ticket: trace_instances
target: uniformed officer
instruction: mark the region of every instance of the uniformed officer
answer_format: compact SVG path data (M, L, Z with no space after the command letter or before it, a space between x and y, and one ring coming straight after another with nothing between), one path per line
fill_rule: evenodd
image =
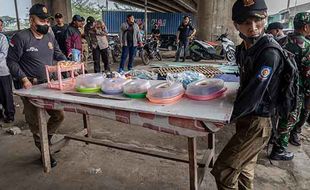
M295 59L299 69L300 80L299 82L300 88L298 113L296 116L296 121L297 123L286 130L282 133L278 141L282 148L287 146L288 142L296 146L300 146L301 144L299 136L302 130L301 129L305 123L309 114L310 98L310 40L306 37L310 35L310 12L302 12L295 15L294 21L294 26L295 30L293 34L289 36L289 41L286 47L286 49L295 54Z
M238 46L236 55L238 64L240 69L240 85L234 105L234 109L232 117L232 121L236 121L236 132L235 134L220 154L211 172L214 176L219 190L228 189L253 189L254 171L259 152L265 147L269 140L271 133L272 126L271 118L275 114L277 98L279 95L280 82L279 78L282 73L283 65L282 50L278 43L271 36L264 33L264 28L267 16L267 7L264 0L257 1L251 0L237 0L234 5L232 11L232 19L236 28L239 32L243 42ZM268 48L269 45L275 46L280 48Z
M176 57L175 62L179 62L179 60L182 48L183 47L184 54L183 57L183 62L185 62L186 56L186 51L190 40L194 37L196 33L196 29L191 25L189 16L185 16L183 17L183 21L181 24L178 28L177 34L176 37L176 42L178 45L178 49L176 53Z
M52 65L54 59L57 61L66 60L66 57L62 53L54 36L48 33L49 28L48 21L49 15L46 7L41 4L36 4L31 7L29 15L30 15L30 28L17 33L13 37L10 43L7 60L7 64L13 77L21 84L20 87L27 89L31 88L33 85L46 82L46 78L45 65ZM34 138L35 144L40 150L40 142L37 113L37 108L33 105L30 102L27 98L22 98L24 106L24 111L26 122L28 123ZM49 138L49 143L56 130L60 125L64 118L64 114L62 111L46 110L50 117L47 123ZM51 166L54 167L57 163L55 159L51 155Z

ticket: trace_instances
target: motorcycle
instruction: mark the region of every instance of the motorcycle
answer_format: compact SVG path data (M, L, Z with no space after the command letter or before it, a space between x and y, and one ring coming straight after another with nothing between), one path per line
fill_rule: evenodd
M111 40L109 40L109 49L110 49L113 61L115 64L117 61L118 57L120 57L121 53L121 48L118 37L117 36L113 36Z
M138 47L139 55L140 58L141 56L141 59L144 65L147 65L151 62L149 61L155 58L160 61L162 60L162 56L160 52L159 47L160 46L157 40L152 39L148 39L146 43L145 44Z
M189 48L190 56L193 61L197 62L203 59L206 60L210 59L214 59L218 60L227 59L227 61L235 63L234 62L236 61L235 54L235 44L228 38L228 34L226 33L218 37L217 41L221 42L220 45L214 42L206 42L198 40L194 40L190 45Z

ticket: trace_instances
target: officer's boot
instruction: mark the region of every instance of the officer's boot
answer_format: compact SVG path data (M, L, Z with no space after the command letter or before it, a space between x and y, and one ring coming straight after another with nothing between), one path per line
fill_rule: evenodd
M289 143L295 146L301 146L301 141L299 136L300 134L294 130L292 132L291 130L289 141Z
M293 159L294 158L294 154L290 152L287 151L286 148L285 148L278 146L274 145L271 153L269 157L270 157L271 160L277 160L288 161Z
M34 134L33 135L34 141L36 146L40 151L41 153L41 146L40 137L38 135ZM55 160L51 154L50 153L50 158L51 166L52 168L56 166L57 166L57 161ZM49 145L51 145L51 141L52 135L48 135L48 141ZM43 165L43 162L42 153L40 159L40 160Z

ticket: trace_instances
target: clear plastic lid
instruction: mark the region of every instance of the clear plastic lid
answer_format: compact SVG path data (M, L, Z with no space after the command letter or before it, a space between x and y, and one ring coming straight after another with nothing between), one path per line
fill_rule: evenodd
M123 87L126 82L128 82L129 81L123 78L106 78L103 82L101 88L102 91L107 94L118 94L123 92Z
M218 93L220 91L224 88L224 81L221 79L205 79L201 80L191 83L187 86L186 95L193 96L207 96Z
M182 94L184 94L184 89L182 83L180 83L176 82L171 84L167 82L164 82L153 86L148 90L147 95L148 97L158 99L168 99L173 98Z
M125 94L139 94L146 93L147 91L151 86L150 82L147 80L140 79L136 79L134 80L133 80L127 83L123 86L123 90Z
M97 74L91 73L93 74L87 74L78 76L76 79L76 88L100 88L106 76L104 74L96 73Z

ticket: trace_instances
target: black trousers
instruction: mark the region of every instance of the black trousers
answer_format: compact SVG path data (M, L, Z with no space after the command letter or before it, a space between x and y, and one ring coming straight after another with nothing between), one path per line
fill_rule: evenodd
M189 43L187 40L180 40L178 45L178 49L176 53L176 60L174 61L179 61L182 48L183 46L184 50L183 48L184 51L183 54L184 52L183 62L186 58L186 53L187 47Z
M94 67L94 72L97 73L101 72L100 61L100 55L102 58L102 60L104 64L104 70L106 71L110 71L109 60L108 48L100 50L99 46L95 47L97 48L93 48L92 53L93 53Z
M14 119L15 111L14 103L13 99L12 84L12 80L11 75L7 75L9 76L0 76L0 103L3 107L5 116L9 119Z

